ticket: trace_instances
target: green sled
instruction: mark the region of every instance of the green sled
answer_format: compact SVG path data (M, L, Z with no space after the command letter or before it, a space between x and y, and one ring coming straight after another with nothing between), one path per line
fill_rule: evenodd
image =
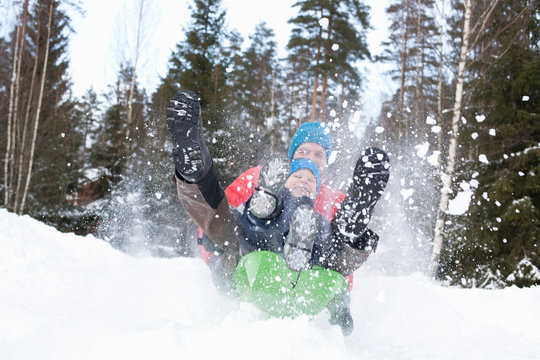
M252 303L264 312L274 317L295 317L303 314L313 316L319 314L331 300L345 291L347 287L346 280L342 275L335 271L316 266L311 269L298 272L290 270L281 255L267 251L257 251L244 255L238 265L233 276L240 300Z

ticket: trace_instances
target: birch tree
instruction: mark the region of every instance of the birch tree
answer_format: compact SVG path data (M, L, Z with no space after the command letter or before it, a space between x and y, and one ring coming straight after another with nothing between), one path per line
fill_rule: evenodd
M39 39L41 35L40 30L41 23L39 21L38 24L35 40L35 52L34 61L30 84L28 91L28 98L26 102L27 104L24 114L24 120L22 126L22 135L20 139L20 145L17 168L17 182L15 196L14 210L18 209L21 199L21 188L23 180L24 168L24 160L26 153L27 137L27 133L31 111L31 107L35 85L35 81L39 64L38 62L40 54L39 51Z
M445 219L445 213L447 212L450 195L452 193L453 179L455 170L458 146L459 126L462 114L463 92L466 70L468 63L468 55L472 48L476 43L481 35L490 16L496 7L499 0L495 0L482 14L479 18L477 23L471 29L471 15L477 0L464 0L464 11L462 37L458 67L456 77L455 99L453 109L453 113L451 125L451 132L448 149L448 158L444 174L442 176L442 186L441 193L434 233L433 249L430 264L430 271L434 276L438 270L440 254L443 244L443 234ZM475 36L471 41L471 32L476 29Z
M20 50L24 46L23 41L24 35L21 34L25 25L23 20L26 15L20 14L21 21L17 22L13 55L11 80L10 85L7 126L6 139L6 150L4 162L4 205L7 209L10 205L10 198L12 178L13 170L13 158L16 123L15 115L16 111L16 98L17 100L16 90L18 86L17 82L19 78L19 74L17 70L19 62Z
M534 19L539 19L540 4L524 0L512 0L498 3L486 22L479 22L476 28L482 30L473 50L476 33L471 32L471 40L467 89L467 102L463 105L462 117L470 121L460 124L459 151L464 158L474 153L474 159L456 165L455 181L469 181L472 175L477 185L470 188L473 194L468 209L463 215L447 217L452 222L445 225L444 245L441 254L438 276L447 280L450 284L465 287L498 288L508 286L531 286L539 284L540 254L538 246L540 215L537 198L539 186L537 173L540 150L537 145L540 138L539 116L540 112L540 54L538 50L540 35L540 24ZM473 11L472 18L489 13L490 9L485 3ZM484 160L479 159L478 154L484 155Z
M54 0L51 0L49 7L48 22L47 33L44 57L43 67L40 88L38 95L38 99L35 116L32 138L30 145L30 155L29 159L25 185L23 190L21 203L19 209L17 209L17 214L22 215L24 210L27 195L32 173L32 167L34 159L34 154L36 145L36 141L40 117L42 101L44 92L50 46L51 31L54 5Z

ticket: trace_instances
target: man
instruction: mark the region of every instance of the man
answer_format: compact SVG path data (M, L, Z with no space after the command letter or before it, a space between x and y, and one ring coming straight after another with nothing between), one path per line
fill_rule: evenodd
M229 207L229 196L233 207L246 202L257 187L260 169L251 169L228 187L229 191L227 195L221 188L207 148L201 136L201 110L197 95L191 91L180 91L171 98L167 108L167 123L173 142L173 158L175 163L177 188L180 201L190 216L205 233L218 256L214 260L214 275L227 278L231 276L239 262L241 237L237 222ZM389 176L389 163L387 155L379 149L371 148L366 151L357 163L354 172L353 183L347 195L341 193L328 187L321 183L318 195L314 201L314 210L331 222L335 257L332 261L332 268L344 275L350 274L362 264L376 247L378 236L366 228L376 203L382 194ZM306 123L298 130L293 137L289 151L289 160L304 158L309 159L316 164L322 177L332 149L331 135L328 127L320 123ZM339 309L332 314L334 321L340 325L344 333L351 333L353 324L348 307L348 294L344 294L344 298L338 304Z
M389 177L389 162L388 157L382 150L375 148L369 148L363 152L354 170L353 183L347 195L324 184L324 175L332 149L332 142L330 130L325 124L318 122L302 124L292 138L288 154L289 160L304 158L311 160L318 166L321 177L321 185L318 196L314 200L314 210L331 223L336 241L336 246L342 246L343 256L336 263L335 269L346 277L350 288L352 287L353 271L359 268L376 248L378 237L375 233L366 227L371 217L375 205L383 192ZM224 191L230 205L237 208L243 205L256 190L262 165L248 170L237 178ZM212 258L215 254L220 252L206 236L202 241L203 258L212 265Z

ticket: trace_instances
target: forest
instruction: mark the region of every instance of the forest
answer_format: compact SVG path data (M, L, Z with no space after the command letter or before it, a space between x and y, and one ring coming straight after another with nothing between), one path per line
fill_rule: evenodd
M399 217L413 229L419 245L429 256L425 270L445 284L466 287L492 288L540 286L540 100L540 2L529 0L389 0L386 15L390 25L382 54L371 54L366 37L372 25L369 6L360 0L298 0L291 3L297 15L287 21L293 26L284 57L279 57L274 30L261 22L246 40L239 32L226 26L227 10L221 0L190 0L190 22L177 27L186 33L169 57L167 72L155 89L144 89L139 83L146 0L133 0L139 10L131 22L135 35L129 58L118 64L119 72L102 94L90 89L81 97L73 95L68 49L73 30L70 14L79 5L68 0L14 0L17 14L6 36L0 38L0 206L20 215L27 215L65 231L83 235L92 233L123 251L143 247L154 256L196 256L196 226L190 222L176 198L170 140L165 124L165 109L168 98L181 89L196 89L201 99L205 137L224 187L245 170L278 153L286 153L292 135L301 123L320 120L330 125L336 142L330 170L337 174L352 165L364 145L377 145L387 150L392 160L394 182L403 196L391 198L401 209ZM386 64L395 91L380 104L366 104L361 100L368 90L361 61ZM394 225L390 215L380 214L376 223L386 235ZM357 121L367 107L377 107L377 118ZM452 201L464 196L468 205L463 211L452 210ZM333 186L342 190L348 185L337 175ZM367 139L356 136L359 123Z

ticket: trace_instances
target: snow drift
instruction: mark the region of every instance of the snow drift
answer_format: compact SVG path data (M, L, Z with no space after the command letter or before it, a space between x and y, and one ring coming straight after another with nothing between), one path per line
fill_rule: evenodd
M352 314L355 320L355 332L344 339L339 328L328 324L326 311L311 321L306 316L295 319L269 319L249 304L240 304L219 294L213 287L209 271L199 258L136 258L113 249L105 242L90 236L84 237L61 233L27 216L21 217L0 209L0 359L215 359L483 359L534 359L540 354L540 288L492 290L445 288L419 273L401 276L384 275L368 265L355 273L355 286L352 293ZM377 252L368 262L377 261Z

